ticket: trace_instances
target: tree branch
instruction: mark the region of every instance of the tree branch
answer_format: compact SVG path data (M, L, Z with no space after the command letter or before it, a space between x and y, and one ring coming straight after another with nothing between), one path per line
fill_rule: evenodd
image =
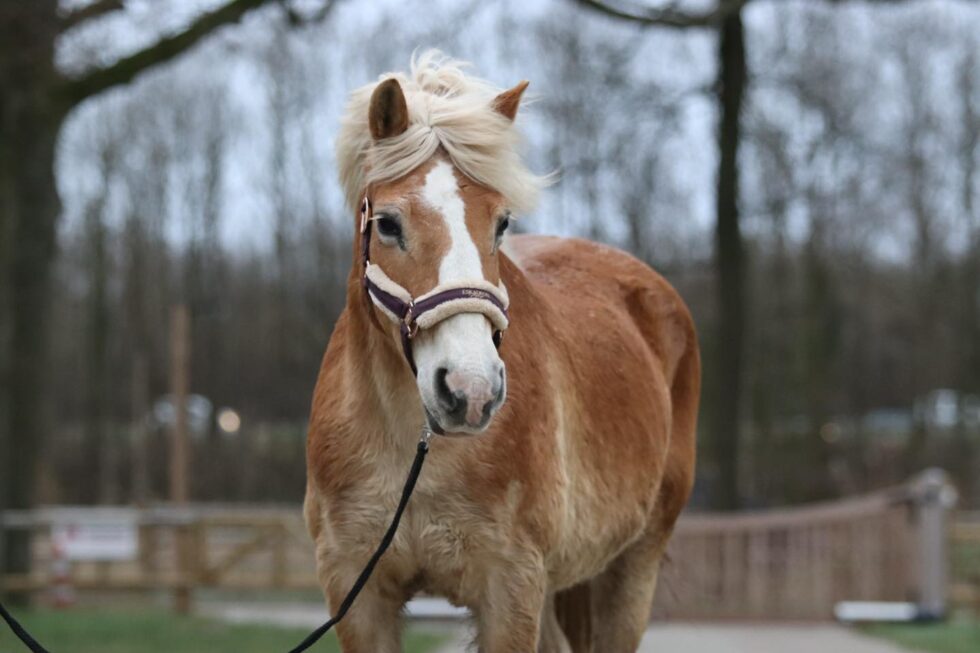
M162 39L152 46L122 59L107 67L94 70L79 78L66 80L61 89L61 94L68 108L111 87L128 83L140 73L153 66L170 60L189 50L202 39L221 26L236 22L246 13L265 4L271 0L233 0L227 4L211 12L201 15L184 31Z
M707 11L694 13L677 10L673 4L662 8L647 7L623 2L608 3L603 0L575 0L580 4L592 10L610 16L631 21L646 26L656 26L677 29L715 27L729 14L740 9L748 0L719 0L715 8Z
M339 0L324 0L323 4L315 11L307 14L303 14L298 11L289 0L279 0L279 3L282 5L289 23L293 27L303 27L323 22Z
M96 0L96 1L72 12L65 15L61 18L61 30L66 31L88 20L97 18L117 10L121 10L125 7L123 0Z

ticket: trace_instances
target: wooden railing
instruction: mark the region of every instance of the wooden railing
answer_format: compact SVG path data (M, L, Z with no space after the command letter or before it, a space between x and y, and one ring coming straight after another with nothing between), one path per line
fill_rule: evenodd
M28 514L6 514L3 521L4 529L31 529L35 534L33 541L34 561L32 574L25 576L8 576L2 581L5 588L44 591L59 581L55 572L57 557L52 537L54 525L66 520L83 522L87 511L97 517L132 521L137 529L137 553L132 559L119 561L75 561L71 563L70 584L74 590L168 590L174 593L176 610L189 610L192 590L210 588L243 590L296 589L318 589L311 545L300 511L293 508L232 508L224 506L196 506L185 508L156 508L148 510L63 508L44 509Z
M859 498L792 509L733 515L690 515L681 520L671 543L654 607L654 617L693 619L762 619L819 620L832 618L834 606L841 601L909 602L917 604L924 615L938 615L946 612L948 555L946 515L956 498L943 473L932 469L904 485Z
M829 619L838 600L910 601L922 604L946 598L946 532L953 545L949 596L959 605L977 605L980 595L980 515L966 515L947 529L930 518L931 513L942 518L940 486L924 486L921 481L856 499L802 508L731 515L692 514L682 517L669 547L653 611L655 618L697 619ZM71 563L70 584L76 590L170 590L178 610L187 610L195 588L222 588L240 590L318 590L311 543L298 508L239 508L196 506L185 509L167 508L129 511L138 529L137 555L127 561ZM3 578L4 587L45 591L54 584L51 527L65 515L57 510L40 510L32 513L3 515L3 529L26 528L34 530L34 571L28 576ZM933 553L938 541L939 561Z
M975 616L980 617L980 512L965 512L959 514L950 531L950 551L952 574L950 593L951 602L956 606L973 612Z
M905 601L915 599L918 575L914 529L910 527L907 507L882 496L823 507L771 512L748 516L691 516L681 522L668 550L668 559L663 570L654 615L674 618L830 619L835 603L847 600Z

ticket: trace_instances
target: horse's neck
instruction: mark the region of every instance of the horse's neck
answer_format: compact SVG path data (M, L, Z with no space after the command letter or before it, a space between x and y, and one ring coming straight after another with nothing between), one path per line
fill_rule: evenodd
M345 384L356 400L352 405L358 406L356 420L374 424L373 430L381 430L383 438L394 437L400 441L405 438L400 432L406 429L417 431L421 428L424 417L415 381L403 356L389 333L383 330L390 328L387 323L379 323L366 302L360 276L353 274L348 286L347 309L349 317L349 345L344 350Z

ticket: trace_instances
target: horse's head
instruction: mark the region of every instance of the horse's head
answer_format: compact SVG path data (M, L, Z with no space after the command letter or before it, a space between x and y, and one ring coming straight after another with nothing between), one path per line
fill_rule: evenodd
M446 135L437 133L438 126L413 123L405 93L397 80L391 77L377 85L371 94L366 119L375 151L402 148L412 138L431 148L430 138L437 139L433 152L397 178L376 180L366 185L370 226L365 232L371 264L383 272L381 286L390 280L395 295L403 288L415 300L445 288L461 290L449 317L440 317L429 327L412 332L409 358L417 368L416 383L428 418L447 432L479 433L485 429L506 398L506 369L496 347L495 334L500 325L489 302L483 311L480 298L467 309L459 310L484 288L496 297L507 297L501 280L499 262L501 242L511 220L512 206L503 193L473 179L459 168ZM526 82L496 96L490 103L494 119L488 129L510 129ZM384 306L372 305L399 350L403 347L402 325L386 318ZM460 115L456 120L487 118L476 110L473 116Z

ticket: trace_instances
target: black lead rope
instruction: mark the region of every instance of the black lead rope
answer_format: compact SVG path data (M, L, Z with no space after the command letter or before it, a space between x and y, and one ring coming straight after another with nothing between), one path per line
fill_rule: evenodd
M428 443L432 431L426 430L418 443L416 455L404 486L400 500L392 520L378 547L360 574L333 617L315 630L288 653L302 653L312 646L335 625L342 620L369 579L378 562L392 542L403 514L419 477L424 460L429 448ZM11 630L32 653L51 653L37 642L7 610L0 602L0 614Z
M49 653L49 651L39 644L23 627L7 610L0 602L0 614L11 630L29 650L35 653Z
M314 631L302 642L289 653L301 653L314 644L337 623L343 618L370 577L376 565L392 541L420 473L426 455L428 451L428 442L431 432L425 431L417 446L417 452L403 490L402 495L390 526L384 535L377 549L355 582L333 617Z

